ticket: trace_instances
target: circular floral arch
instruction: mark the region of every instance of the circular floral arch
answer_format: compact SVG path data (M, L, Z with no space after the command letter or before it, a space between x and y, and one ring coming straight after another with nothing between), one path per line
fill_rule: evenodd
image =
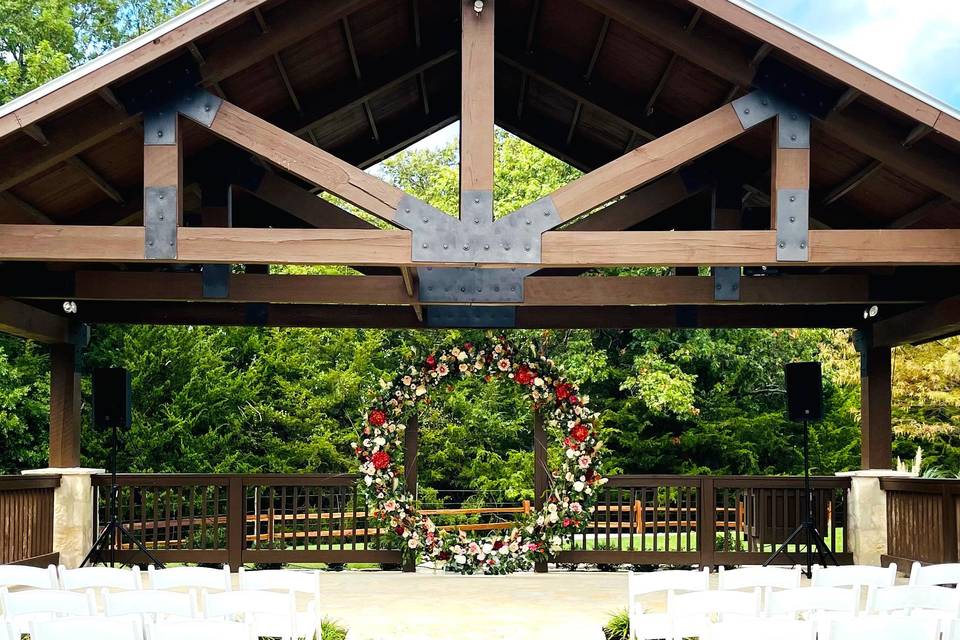
M528 569L536 559L546 559L560 550L565 536L585 530L592 513L596 487L607 481L598 472L601 444L592 425L593 415L575 383L567 380L553 361L530 345L528 358L503 336L479 345L468 343L432 354L391 381L382 381L365 413L362 434L353 447L359 462L363 488L369 502L405 544L404 552L418 554L453 572L499 574ZM403 448L403 434L407 423L417 415L418 405L429 401L431 390L467 377L502 378L521 386L536 411L540 411L550 427L564 435L560 441L565 451L560 468L552 471L552 483L541 510L526 517L507 533L497 532L478 540L470 540L464 531L450 533L437 527L430 518L419 512L414 497L407 492L402 477L396 473L396 465Z

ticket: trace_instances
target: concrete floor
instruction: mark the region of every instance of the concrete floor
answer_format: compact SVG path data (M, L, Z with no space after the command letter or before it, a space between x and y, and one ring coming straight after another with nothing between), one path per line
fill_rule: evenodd
M547 640L603 640L601 628L613 612L626 606L627 573L571 572L558 571L547 574L520 574L505 576L454 576L422 571L418 573L345 571L322 574L323 599L326 606L324 613L349 629L349 640Z

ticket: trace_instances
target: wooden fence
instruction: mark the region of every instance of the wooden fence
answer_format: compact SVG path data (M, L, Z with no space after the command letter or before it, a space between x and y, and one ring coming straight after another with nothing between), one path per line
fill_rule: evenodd
M310 562L345 563L400 563L400 555L383 524L370 512L353 475L276 475L120 474L119 519L160 561L232 564ZM556 560L565 563L710 564L754 564L766 559L801 521L803 501L802 479L773 477L625 476L616 476L600 490L597 507L587 532L570 538ZM815 478L814 503L818 527L842 562L853 561L843 539L849 478ZM453 509L434 509L425 511L448 527L447 520L468 515L484 521L458 525L463 529L482 531L512 527L512 520L531 510L528 501L520 505ZM94 486L99 488L97 519L106 522L110 476L94 477ZM120 556L136 560L135 551L125 550Z
M58 555L53 550L53 531L54 491L60 484L60 476L27 477L23 476L0 476L0 564L30 564L41 566L58 561Z
M924 563L952 563L958 561L958 511L960 492L960 480L909 478L880 478L880 487L886 492L887 510L887 554L880 560L885 564L893 560L904 571L909 572L912 562L917 561Z

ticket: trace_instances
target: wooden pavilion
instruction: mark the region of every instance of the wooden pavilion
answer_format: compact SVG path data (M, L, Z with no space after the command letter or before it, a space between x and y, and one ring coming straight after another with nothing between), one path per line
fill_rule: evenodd
M50 465L67 468L79 464L79 379L75 351L83 345L85 323L121 323L395 327L850 327L859 329L863 385L863 467L889 469L891 346L935 339L960 331L960 114L738 0L209 0L192 11L0 108L0 329L52 344ZM362 170L458 119L461 127L461 211L441 212ZM583 170L584 176L496 221L493 214L495 124ZM333 264L354 267L356 276L271 276L269 264ZM670 275L618 277L597 274L599 267L671 266ZM382 221L375 225L317 196L332 193Z

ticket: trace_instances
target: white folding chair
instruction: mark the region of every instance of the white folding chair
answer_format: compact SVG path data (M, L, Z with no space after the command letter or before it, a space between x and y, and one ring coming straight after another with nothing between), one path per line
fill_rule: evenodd
M76 569L66 569L62 564L58 570L60 581L60 587L65 590L74 591L92 589L131 590L142 590L142 582L139 567L135 566L131 569L126 569L106 567L84 567Z
M903 585L875 589L867 603L867 613L876 613L910 615L939 621L941 631L946 639L950 637L956 623L954 621L960 617L960 593L957 589L938 586L914 586Z
M295 630L298 636L308 638L316 634L319 639L322 617L320 607L320 572L299 570L270 570L248 571L240 566L238 582L240 590L251 590L291 592L296 596L303 593L310 598L304 611L297 607L295 622Z
M814 626L811 622L795 620L778 620L758 618L753 620L736 620L719 622L710 626L702 640L814 640L815 636Z
M895 585L897 565L891 562L887 567L880 567L860 565L853 565L826 567L817 565L813 566L813 573L811 581L812 586L834 587L847 588L854 590L858 595L857 602L857 611L861 612L862 593L865 587L868 600L873 590L880 587L887 587Z
M923 566L918 562L914 562L912 566L909 581L909 585L914 586L935 586L952 585L955 587L960 584L960 563L955 563L939 564Z
M702 591L679 594L673 593L668 594L667 612L672 616L673 630L670 637L679 640L692 636L703 636L708 633L711 625L717 622L723 622L725 617L737 619L758 617L760 613L760 589L758 588L751 592L733 591Z
M829 628L828 640L937 640L939 633L937 621L921 619L910 617L876 616L863 616L859 617L832 621Z
M256 640L251 625L244 623L230 621L204 620L180 621L171 622L169 621L159 622L149 627L146 640Z
M854 589L837 587L803 587L770 592L764 606L765 617L792 620L800 618L813 623L816 632L820 632L831 619L854 617L858 609L859 594Z
M793 568L777 567L749 567L727 570L721 565L718 570L718 590L740 590L760 588L764 599L769 592L774 589L788 589L801 587L801 568L797 566Z
M645 609L640 601L642 597L660 593L666 594L668 598L670 593L703 591L709 589L709 569L704 568L700 570L678 570L658 571L646 573L630 572L628 576L628 612L631 638L635 640L654 640L670 637L673 631L672 616L666 611L656 612Z
M101 617L83 617L31 623L30 628L30 640L141 640L140 632L135 621L122 619L107 620Z
M45 589L34 589L15 592L10 592L5 589L0 589L0 602L7 622L13 625L17 639L20 634L27 633L30 623L48 621L60 616L89 616L95 614L95 608L90 593L77 593Z
M102 595L106 617L124 617L135 620L138 628L145 637L150 627L160 621L175 620L190 620L196 618L196 593L192 590L188 593L153 590L114 592L104 591Z
M59 585L55 566L51 564L44 568L19 565L0 565L0 587L24 587L44 589L57 589Z
M226 592L204 595L205 609L204 618L243 622L251 625L253 633L257 636L279 637L283 640L293 640L298 637L296 626L296 597L294 592L258 591L251 590Z
M232 591L232 582L229 567L225 566L221 569L182 566L157 570L151 563L148 568L149 587L154 590L191 589L204 589L208 591Z

